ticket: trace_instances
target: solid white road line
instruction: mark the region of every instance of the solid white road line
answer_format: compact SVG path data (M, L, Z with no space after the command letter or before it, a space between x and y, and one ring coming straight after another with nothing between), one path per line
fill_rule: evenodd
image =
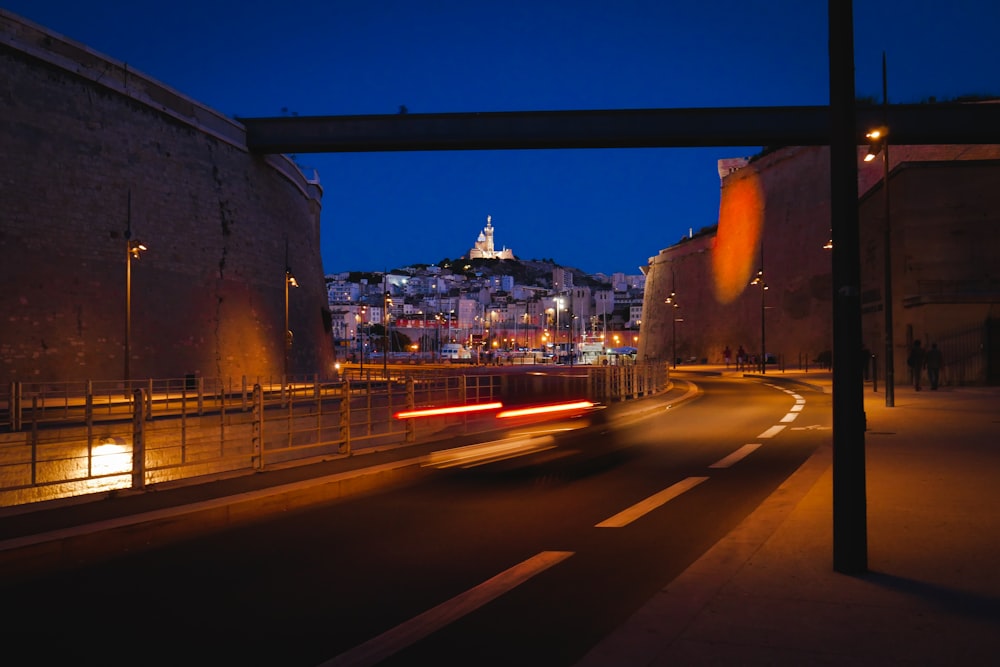
M348 666L355 667L374 665L447 625L472 612L545 570L574 554L569 551L545 551L534 556L463 593L399 625L364 643L323 663L320 667Z
M709 468L728 468L744 458L761 446L759 443L744 445L734 452L709 466Z
M623 527L708 479L708 477L689 477L659 492L623 511L597 524L596 527L603 528L618 528Z

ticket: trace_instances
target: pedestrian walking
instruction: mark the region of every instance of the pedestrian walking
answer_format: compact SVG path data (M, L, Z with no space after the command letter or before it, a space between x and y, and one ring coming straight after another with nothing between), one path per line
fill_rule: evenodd
M724 350L723 354L725 366L728 369L730 365L732 353L730 347L727 345Z
M747 361L747 354L742 345L740 345L737 352L737 370L740 371L744 370L744 367Z
M911 371L913 381L915 390L918 391L922 390L921 383L922 370L925 364L925 358L924 351L919 340L915 340L912 346L907 359L907 364Z
M930 348L925 355L925 363L931 390L936 390L939 384L940 370L943 363L943 355L937 347L937 343L932 343Z

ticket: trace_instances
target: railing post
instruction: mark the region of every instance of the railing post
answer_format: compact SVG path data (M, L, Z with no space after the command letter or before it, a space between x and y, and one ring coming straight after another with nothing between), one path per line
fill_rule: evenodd
M145 451L143 414L144 410L144 389L138 388L133 391L132 448L132 488L141 490L145 488Z
M148 381L147 391L145 399L145 418L147 421L152 420L152 404L153 384L153 380L151 377Z
M413 410L415 407L415 382L413 376L411 375L406 377L406 394L405 405L408 410ZM412 443L415 439L415 419L406 419L406 428L405 441ZM390 414L390 419L393 417Z
M260 383L254 385L253 389L252 438L252 456L253 468L256 470L262 470L264 466L263 416L263 396Z
M93 382L88 380L85 386L85 395L84 414L87 442L87 478L91 477L93 473L93 392L92 388Z
M460 378L459 389L459 400L461 405L467 405L467 390L468 376L463 374ZM467 430L468 424L468 413L464 413L462 418L463 420L463 429Z
M198 377L198 381L197 390L198 394L197 399L198 411L198 415L202 416L204 412L204 377Z
M21 430L22 422L22 386L20 382L13 380L10 384L10 409L11 431L16 432Z
M345 377L342 387L341 414L340 425L341 433L344 440L345 454L351 455L351 429L350 425L351 411L350 400L351 402L350 379Z
M31 443L31 485L35 486L37 482L38 454L38 430L37 407L38 397L32 395L32 420Z

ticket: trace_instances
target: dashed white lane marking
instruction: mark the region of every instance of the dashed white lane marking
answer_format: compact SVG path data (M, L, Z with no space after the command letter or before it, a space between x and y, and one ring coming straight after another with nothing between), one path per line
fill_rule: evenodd
M709 468L728 468L744 458L762 445L758 443L744 445L739 449L709 466Z
M779 421L782 423L788 423L793 421L799 416L799 412L789 412Z
M757 436L757 439L771 438L782 431L786 426L782 424L772 426Z
M603 528L619 528L627 525L708 479L708 477L689 477L673 485L597 524L596 527Z
M804 406L804 402L800 403L798 403L790 408L791 413L792 412L799 412L803 410Z
M509 591L541 572L573 555L572 551L545 551L534 556L463 593L409 620L350 650L323 663L320 667L350 666L355 667L374 665Z

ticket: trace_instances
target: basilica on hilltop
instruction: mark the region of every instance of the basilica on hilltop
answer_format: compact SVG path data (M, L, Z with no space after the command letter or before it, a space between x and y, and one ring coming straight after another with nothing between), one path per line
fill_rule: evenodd
M491 222L491 216L487 216L487 222L486 226L480 233L474 246L467 255L467 259L475 259L479 258L488 259L507 259L512 260L516 259L511 249L505 248L498 250L495 249L494 240L494 229Z

